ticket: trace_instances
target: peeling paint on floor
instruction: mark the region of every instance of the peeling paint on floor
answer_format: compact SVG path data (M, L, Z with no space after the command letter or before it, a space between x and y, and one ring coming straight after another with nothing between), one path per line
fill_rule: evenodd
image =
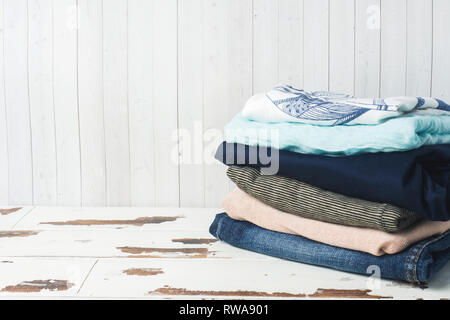
M69 225L76 226L81 226L104 225L125 225L142 226L146 224L160 224L160 223L176 221L177 219L182 218L178 216L174 217L155 216L153 217L141 217L131 220L106 220L88 219L84 220L82 219L66 221L46 222L42 222L39 224L45 224L61 226Z
M129 269L123 270L123 274L124 273L128 275L147 276L162 274L165 273L159 268L133 268Z
M301 293L299 294L294 294L283 292L278 292L270 293L258 291L247 291L243 290L229 291L193 290L190 290L182 288L178 288L162 287L148 293L151 295L167 295L190 296L227 296L258 297L288 297L292 298L297 297L302 298L307 296Z
M22 209L21 207L15 207L17 208L1 209L0 210L0 214L3 215L7 215L18 211Z
M186 244L210 244L214 243L218 241L217 239L211 239L201 238L197 239L189 238L184 238L182 239L172 239L172 242L174 242Z
M247 291L243 290L229 291L194 290L190 290L183 288L173 288L166 286L149 292L150 295L160 294L161 295L194 296L231 296L254 297L271 297L294 298L332 298L337 299L342 298L353 299L392 299L392 297L390 296L370 295L371 290L335 289L317 289L316 293L310 294L298 293L276 292L271 293L258 291Z
M38 232L36 231L25 230L21 231L0 231L0 238L19 237L26 237L38 234Z
M5 292L15 292L19 293L39 292L43 290L56 291L64 291L68 289L74 285L66 280L34 280L32 281L25 281L18 284L14 285L7 286L0 291Z
M183 257L194 258L206 258L209 254L214 252L210 251L206 248L153 248L131 247L117 247L117 249L125 253L129 253L135 255L130 257L162 257L159 255L149 255L139 256L140 254L157 253L162 253L164 257L170 257L178 255Z
M388 296L372 295L370 294L371 290L367 289L363 290L353 289L326 289L318 288L316 292L312 294L308 295L308 297L319 298L345 298L350 299L354 298L359 299L363 298L374 299L392 299L392 296Z

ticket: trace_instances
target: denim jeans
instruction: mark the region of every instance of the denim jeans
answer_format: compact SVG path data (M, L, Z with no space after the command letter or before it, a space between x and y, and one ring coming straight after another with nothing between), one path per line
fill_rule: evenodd
M450 260L450 231L440 236L426 239L415 244L403 251L394 255L375 256L367 253L331 246L302 237L268 230L259 227L248 222L233 220L225 212L217 215L209 230L212 235L236 247L284 259L332 268L343 271L362 274L368 274L368 270L378 267L382 278L401 280L418 284L425 283Z

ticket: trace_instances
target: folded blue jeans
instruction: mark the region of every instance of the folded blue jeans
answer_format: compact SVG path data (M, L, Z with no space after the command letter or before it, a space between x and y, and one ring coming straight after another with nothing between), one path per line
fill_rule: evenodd
M442 235L426 239L415 244L403 251L394 255L375 256L370 254L352 250L340 248L318 242L299 236L272 231L261 228L251 223L232 219L224 212L216 216L209 230L213 236L236 247L279 258L326 267L348 272L368 275L375 267L379 268L381 278L400 280L418 284L427 283L450 259L450 231Z

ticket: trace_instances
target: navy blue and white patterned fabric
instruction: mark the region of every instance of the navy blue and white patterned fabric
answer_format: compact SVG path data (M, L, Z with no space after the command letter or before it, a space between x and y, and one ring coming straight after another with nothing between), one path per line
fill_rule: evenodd
M249 99L241 114L248 119L263 122L296 122L327 126L344 125L377 124L387 119L402 116L407 116L415 114L445 114L450 115L450 105L441 100L427 97L395 97L380 99L357 98L349 95L322 91L308 92L285 85L280 85L265 93L255 95Z

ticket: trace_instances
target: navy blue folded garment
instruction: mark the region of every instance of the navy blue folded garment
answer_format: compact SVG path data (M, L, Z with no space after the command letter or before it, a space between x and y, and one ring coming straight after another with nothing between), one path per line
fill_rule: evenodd
M434 275L447 264L450 259L450 232L418 242L405 250L395 254L380 256L376 256L366 253L337 247L310 240L300 236L277 232L261 228L251 223L232 219L225 213L217 215L209 230L213 236L236 247L284 259L326 267L348 272L370 275L370 271L374 267L378 268L379 276L383 278L400 280L418 284L429 282Z
M341 157L304 154L289 151L227 143L223 142L218 149L215 158L227 165L241 165L264 168L272 167L268 172L295 179L336 193L369 201L392 204L399 207L411 210L429 220L438 221L450 221L450 145L441 145L425 146L411 151L383 153L372 153Z

